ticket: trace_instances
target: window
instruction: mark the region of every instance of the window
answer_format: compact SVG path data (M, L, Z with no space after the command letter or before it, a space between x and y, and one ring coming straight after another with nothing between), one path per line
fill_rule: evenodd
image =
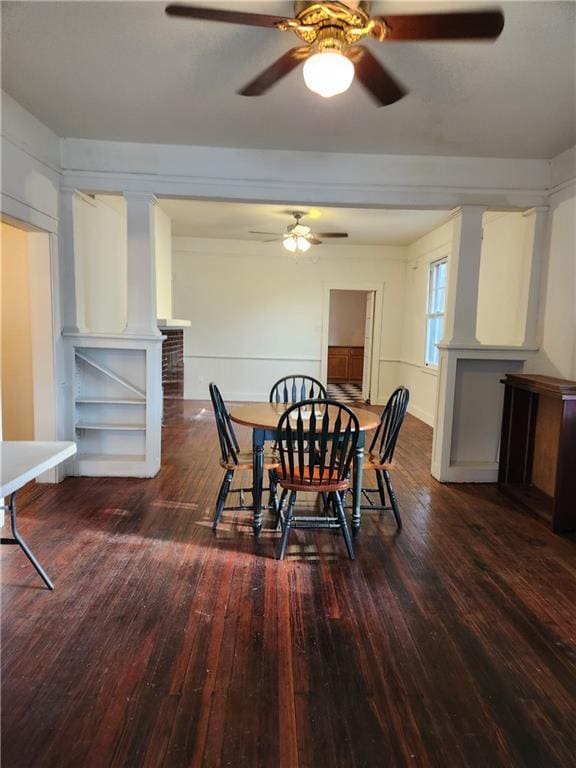
M425 365L437 366L439 361L439 353L436 345L442 339L444 322L446 285L447 260L443 259L430 264L426 329Z

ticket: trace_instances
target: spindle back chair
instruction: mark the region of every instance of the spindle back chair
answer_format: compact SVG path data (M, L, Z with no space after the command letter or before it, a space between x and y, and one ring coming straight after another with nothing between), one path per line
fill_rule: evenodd
M359 420L348 406L333 400L317 398L302 401L288 408L278 421L277 434L279 465L275 471L276 479L283 489L279 512L282 534L278 557L284 559L290 528L340 528L344 537L350 559L354 558L352 543L344 511L342 496L350 486L350 470L359 435ZM324 506L324 514L316 516L294 516L294 508L298 492L321 493L328 502ZM288 507L284 515L284 503L288 495ZM330 501L333 512L330 516Z

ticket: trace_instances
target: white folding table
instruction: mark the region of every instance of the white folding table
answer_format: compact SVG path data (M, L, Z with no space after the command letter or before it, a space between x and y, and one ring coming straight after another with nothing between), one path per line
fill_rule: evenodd
M26 484L48 470L58 465L77 452L75 442L0 441L0 499L7 496L8 502L4 507L10 514L11 527L13 538L0 538L0 544L18 544L24 552L49 589L54 589L53 584L17 530L16 517L16 492Z

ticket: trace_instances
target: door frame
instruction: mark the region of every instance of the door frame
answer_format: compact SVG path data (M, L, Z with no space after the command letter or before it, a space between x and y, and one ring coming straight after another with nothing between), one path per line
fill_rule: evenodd
M57 237L55 233L40 229L22 220L0 213L0 221L25 232L27 236L27 252L29 264L30 314L32 344L32 365L34 428L34 440L47 441L57 441L59 437L58 421L59 405L57 378L57 345L59 334L59 328L57 310L58 291L57 282ZM63 478L61 467L57 467L44 473L37 478L37 482L57 482ZM0 440L1 430L2 407L0 398Z
M340 281L322 282L322 322L320 360L320 378L323 383L327 383L328 352L330 309L330 291L335 290L373 292L375 297L374 304L374 323L372 339L372 356L370 380L371 403L379 403L379 380L380 352L382 329L383 296L385 287L385 283L373 281L360 282Z

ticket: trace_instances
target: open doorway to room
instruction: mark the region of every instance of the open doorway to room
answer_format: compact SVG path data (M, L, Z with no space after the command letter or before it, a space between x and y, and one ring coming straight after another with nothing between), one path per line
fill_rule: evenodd
M369 401L370 397L375 291L349 290L330 289L328 346L327 359L327 383L330 396L342 401L354 402Z
M52 289L52 266L50 250L50 235L45 232L32 231L12 220L0 222L1 247L0 252L0 346L1 350L0 381L0 438L7 441L22 440L57 440ZM57 477L54 469L40 479L52 481Z

